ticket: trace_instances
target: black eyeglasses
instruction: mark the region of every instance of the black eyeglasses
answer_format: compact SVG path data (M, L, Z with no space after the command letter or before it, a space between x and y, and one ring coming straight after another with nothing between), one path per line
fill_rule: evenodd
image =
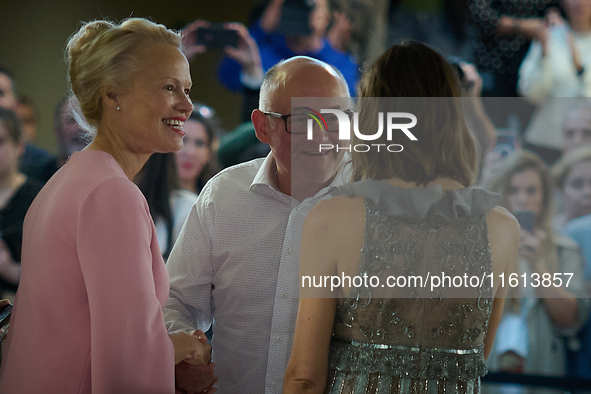
M270 112L260 111L264 114L284 121L286 132L290 134L307 134L307 122L309 119L313 119L310 115L302 113L300 114L288 114L284 115L274 112ZM339 132L339 127L338 118L333 114L328 114L327 119L325 118L328 133L329 132ZM352 118L353 112L351 109L347 109L347 110L342 111L347 114L350 120Z

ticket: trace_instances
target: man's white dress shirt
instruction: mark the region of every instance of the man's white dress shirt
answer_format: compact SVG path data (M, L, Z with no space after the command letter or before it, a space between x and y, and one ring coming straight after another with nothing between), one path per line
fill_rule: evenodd
M258 159L226 169L211 179L202 191L192 209L167 262L171 286L170 295L164 314L169 330L191 330L196 328L207 331L213 323L213 358L220 394L239 393L281 393L284 374L290 356L299 299L299 252L303 222L308 212L317 202L341 194L337 188L343 183L343 171L339 173L330 185L301 203L277 190L274 179L276 172L273 155L269 154L265 159Z

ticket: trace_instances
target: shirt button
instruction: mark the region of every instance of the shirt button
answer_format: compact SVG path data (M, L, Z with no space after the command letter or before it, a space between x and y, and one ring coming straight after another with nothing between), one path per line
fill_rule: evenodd
M284 299L288 298L287 297L287 294L285 293L284 293L280 296Z
M288 254L292 254L292 249L290 248L288 248Z
M277 342L282 342L282 337L281 336L277 336L276 339Z
M298 206L296 209L298 210L296 211L301 211L301 207Z

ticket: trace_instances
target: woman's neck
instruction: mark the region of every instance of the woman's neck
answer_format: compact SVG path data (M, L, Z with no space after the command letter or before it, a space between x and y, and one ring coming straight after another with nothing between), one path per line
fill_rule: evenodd
M94 140L86 149L103 151L110 154L117 162L124 172L128 179L132 180L140 171L150 156L149 154L137 154L125 149L125 144L121 141L115 141L111 138L106 137L99 131Z
M181 189L190 191L194 193L196 193L196 181L193 179L180 179L180 183Z

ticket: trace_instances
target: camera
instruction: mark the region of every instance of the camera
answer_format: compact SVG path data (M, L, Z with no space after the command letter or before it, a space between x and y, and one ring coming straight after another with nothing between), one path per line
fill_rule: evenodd
M238 47L238 34L235 30L227 29L221 24L210 23L209 27L201 27L196 30L196 42L198 45L202 45L210 49L222 49L227 46Z
M460 64L467 63L460 58L456 56L451 56L447 58L448 62L456 72L457 74L463 90L469 90L475 85L474 81L465 81L465 75Z
M275 32L289 36L306 36L311 34L311 30L309 24L310 12L314 10L315 6L315 0L285 0L283 7L279 24Z

